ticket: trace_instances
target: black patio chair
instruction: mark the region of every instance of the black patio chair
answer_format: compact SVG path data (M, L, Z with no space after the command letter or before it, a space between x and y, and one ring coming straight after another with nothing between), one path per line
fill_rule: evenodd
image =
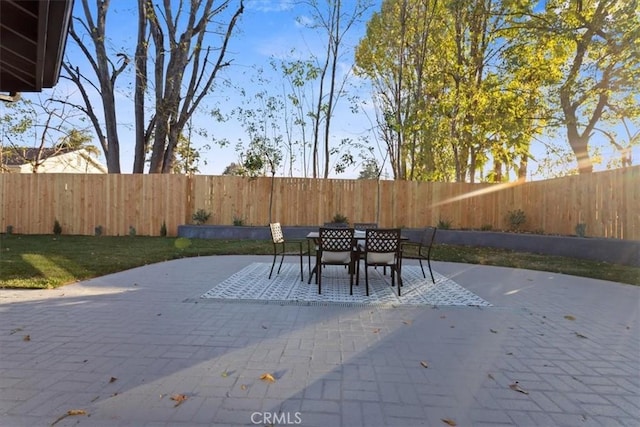
M368 271L369 267L374 266L390 267L391 272L391 285L395 286L396 281L398 288L398 295L401 296L402 279L401 276L402 258L401 239L401 229L396 228L390 229L367 229L362 257L364 261L366 291L366 295L369 295Z
M280 264L276 274L279 274L282 266L283 261L285 256L298 256L300 260L300 267L301 281L304 281L303 274L303 256L307 254L309 265L311 264L310 257L310 251L303 248L303 244L306 244L306 241L302 239L285 239L283 233L280 223L270 223L270 229L273 245L273 260L269 276L269 279L271 279L276 260L278 256L281 256ZM287 249L287 246L295 248L296 249Z
M357 231L365 231L368 229L377 229L379 224L375 223L354 223L354 229ZM359 242L358 240L358 248L361 252L364 243L361 239ZM383 274L386 275L386 267L384 267L383 270Z
M326 228L349 228L349 224L348 223L338 222L325 222L323 226Z
M354 239L354 228L333 228L321 227L319 231L316 271L318 287L318 293L321 294L322 284L322 267L329 265L343 265L347 267L350 278L350 296L353 292L354 274L357 270L357 254L354 248L355 244Z
M431 254L435 238L437 227L426 227L423 231L420 242L406 242L402 243L403 253L403 258L408 259L415 259L419 260L420 265L424 278L427 278L423 266L423 260L427 261L428 266L433 283L435 284L435 281L430 262Z
M378 224L376 223L354 223L354 229L360 231L364 231L368 229L376 229L378 228Z

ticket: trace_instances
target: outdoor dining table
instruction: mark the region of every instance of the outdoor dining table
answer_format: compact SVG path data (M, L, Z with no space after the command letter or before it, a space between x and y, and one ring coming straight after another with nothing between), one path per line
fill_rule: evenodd
M362 246L366 238L366 230L354 230L354 240L358 241L354 249L359 257L362 252ZM309 233L305 236L309 241L313 241L316 245L320 235L319 231L314 231ZM318 279L317 276L318 263L316 259L316 263L310 273L308 282L310 285L312 277L315 275L316 277L316 284ZM401 236L401 240L405 241L410 239L405 236Z

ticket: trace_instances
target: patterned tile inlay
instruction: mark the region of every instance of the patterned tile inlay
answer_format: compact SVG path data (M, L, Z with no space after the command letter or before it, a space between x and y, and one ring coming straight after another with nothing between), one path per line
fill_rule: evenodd
M314 281L308 285L308 271L305 271L305 282L300 281L299 263L284 263L280 274L274 274L272 280L268 279L271 263L252 263L213 288L201 297L206 298L228 300L248 300L302 302L315 302L382 305L424 305L447 306L491 306L491 304L446 277L434 272L436 283L432 283L427 270L427 279L423 278L419 266L403 266L402 275L403 279L402 296L398 297L396 288L391 286L389 273L383 276L381 268L370 268L369 275L370 296L366 296L363 266L360 272L360 285L353 288L353 295L349 295L349 276L343 266L326 266L322 273L322 294L318 295L318 288Z

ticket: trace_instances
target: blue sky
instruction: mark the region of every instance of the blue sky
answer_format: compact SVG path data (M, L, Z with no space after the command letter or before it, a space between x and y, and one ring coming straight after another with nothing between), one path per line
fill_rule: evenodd
M302 26L299 21L309 21L308 10L296 0L245 0L245 10L232 38L225 59L231 61L232 65L224 70L220 77L231 80L248 91L259 90L249 82L257 67L267 68L271 57L283 58L293 49L306 59L324 47L316 34L311 30ZM235 150L235 143L240 139L247 140L247 136L237 121L233 120L218 124L206 114L210 109L218 107L227 112L240 101L236 92L219 85L201 106L202 114L194 118L197 127L206 127L209 133L218 139L225 138L232 142L228 147L222 148L211 143L211 139L195 135L191 137L195 147L211 146L209 150L201 149L201 155L208 164L201 163L199 167L201 174L220 174L229 163L238 161L238 154ZM107 27L109 31L109 46L114 52L125 50L131 55L135 46L137 10L136 4L130 0L112 0ZM342 99L334 118L331 138L335 141L345 138L358 139L365 135L376 153L382 153L374 135L366 132L371 126L370 119L363 114L351 115L347 101ZM121 150L121 165L124 173L131 172L133 161L133 89L123 85L117 94ZM365 23L361 22L351 30L340 69L343 73L349 70L353 61L353 48L365 32ZM68 93L77 98L77 91L68 81L61 79L55 91L59 94ZM341 178L357 178L360 164L343 174L331 176ZM603 144L603 156L607 158L617 155L609 144ZM544 151L541 143L534 143L532 149L534 156L541 156ZM133 81L133 71L131 66L122 77L124 81ZM69 42L66 53L74 57L78 55ZM633 154L636 161L640 156L640 148L636 147ZM381 0L376 0L376 6L369 11L367 18L374 10L378 10ZM533 161L529 166L530 174L537 167ZM560 130L556 136L564 140L564 131ZM75 8L81 7L81 0L76 0ZM602 138L599 134L594 136L594 142ZM362 96L367 97L369 93L363 92ZM369 110L369 118L374 115Z

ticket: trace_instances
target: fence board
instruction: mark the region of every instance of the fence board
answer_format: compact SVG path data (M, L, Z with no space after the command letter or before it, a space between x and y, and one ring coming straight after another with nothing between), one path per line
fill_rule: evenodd
M429 183L425 182L288 178L253 178L222 176L144 175L24 174L0 174L0 231L12 225L14 233L31 234L51 234L55 218L60 222L65 234L93 235L97 226L102 226L104 235L126 235L133 226L138 235L159 235L162 225L166 224L168 235L176 235L178 224L191 223L191 215L200 207L212 213L209 224L232 224L235 218L242 219L246 225L266 225L270 221L291 225L317 225L330 221L337 212L347 216L351 222L378 222L381 227L400 226L414 228L437 224L439 220L451 221L453 228L486 229L508 229L508 212L522 208L527 218L523 230L566 235L574 234L577 223L585 223L587 236L640 240L640 165L630 168L528 183L490 184ZM269 207L272 184L273 204L270 216Z

